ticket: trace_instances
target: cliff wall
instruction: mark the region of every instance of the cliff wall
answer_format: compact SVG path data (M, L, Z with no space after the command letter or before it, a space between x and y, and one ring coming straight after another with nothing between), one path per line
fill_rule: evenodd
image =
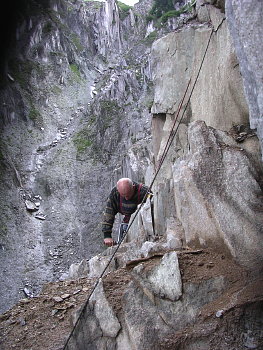
M144 41L145 31L145 21L139 13L150 6L146 3L142 9L138 6L137 23L133 13L125 13L124 19L120 21L119 10L115 2L111 1L104 4L99 2L67 1L32 2L19 6L15 26L10 28L10 44L6 48L4 63L1 67L1 213L1 229L2 303L4 309L26 293L31 296L37 293L44 282L59 278L74 262L91 257L102 250L102 238L100 228L101 213L107 196L116 179L122 175L130 176L139 181L143 180L145 167L149 165L150 114L148 108L151 92L147 84L147 53L150 49L150 42Z
M194 349L197 343L203 350L221 348L213 336L214 329L221 329L221 338L231 350L238 346L259 348L261 343L258 325L263 316L255 310L262 297L248 288L250 282L254 291L261 285L256 278L262 266L262 167L260 145L256 132L250 128L251 106L246 102L242 79L231 33L231 17L225 17L223 1L197 1L194 9L158 30L143 18L152 6L150 2L140 3L122 19L115 2L50 1L46 12L44 6L29 8L17 27L14 47L9 49L3 70L4 80L1 86L1 209L3 213L1 225L2 305L3 311L24 294L30 297L37 294L43 283L50 280L99 276L112 252L111 248L98 255L102 248L99 223L106 197L118 178L125 176L150 184L170 133L177 109L190 78L190 87L182 108L185 112L172 145L153 187L154 228L149 202L144 206L131 229L120 253L111 265L109 279L100 284L69 345L69 349L83 349L88 342L92 348L145 349L157 347L162 348ZM59 310L57 316L69 315L68 309L77 307L73 299L73 305ZM186 103L205 54L205 58L190 100ZM235 321L239 326L229 330L227 324ZM115 287L119 277L121 281L120 294ZM234 339L231 334L237 334L239 328L242 332ZM193 278L199 270L200 280ZM113 308L108 301L116 301ZM199 319L200 308L203 316Z
M210 245L227 250L241 263L254 269L262 259L261 231L262 223L261 205L262 168L259 142L253 131L249 131L249 112L243 90L239 65L227 25L225 14L219 9L207 4L206 18L201 17L202 12L197 15L198 22L171 33L155 42L152 47L151 56L151 65L154 88L153 117L153 137L155 164L160 160L178 107L184 91L190 78L191 82L188 94L189 95L204 56L204 60L185 114L179 127L177 135L155 184L155 226L158 234L165 234L165 229L171 231L170 222L179 222L181 227L178 233L174 227L175 236L181 235L182 243L188 245ZM241 133L243 128L245 139L238 138L236 133Z

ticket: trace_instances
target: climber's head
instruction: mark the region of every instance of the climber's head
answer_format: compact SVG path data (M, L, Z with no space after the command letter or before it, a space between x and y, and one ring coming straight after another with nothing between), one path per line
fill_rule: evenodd
M121 196L125 198L127 200L131 199L134 193L135 186L133 184L132 180L131 180L128 178L121 178L117 183L117 189Z

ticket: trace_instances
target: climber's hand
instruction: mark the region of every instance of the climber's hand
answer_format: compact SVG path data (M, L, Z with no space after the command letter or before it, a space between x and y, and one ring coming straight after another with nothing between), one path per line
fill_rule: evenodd
M104 240L104 244L109 247L114 245L114 242L112 238L105 238Z

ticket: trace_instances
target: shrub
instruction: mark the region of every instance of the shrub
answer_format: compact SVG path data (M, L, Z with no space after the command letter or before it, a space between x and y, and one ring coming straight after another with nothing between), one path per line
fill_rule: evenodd
M73 64L70 64L70 68L73 73L80 78L80 72L78 67L75 63L71 63Z
M84 129L77 133L73 139L73 141L78 153L82 153L86 151L92 144L90 132L88 129Z
M133 7L128 5L127 5L119 1L117 1L117 4L119 9L120 19L122 20L126 17L128 16L129 12L129 10Z
M159 21L160 23L164 23L166 22L168 18L181 16L180 15L183 13L190 11L195 4L197 0L190 0L186 5L182 6L179 10L175 10L173 1L171 0L155 0L155 1L152 8L149 13L146 19L148 22L154 20L160 19Z
M155 41L157 37L157 32L156 30L152 32L144 39L144 43L145 42L150 44L154 42L152 41Z
M169 11L162 15L160 20L162 24L163 23L166 23L168 19L169 18L176 17L180 16L181 12L176 10L172 10L170 11Z

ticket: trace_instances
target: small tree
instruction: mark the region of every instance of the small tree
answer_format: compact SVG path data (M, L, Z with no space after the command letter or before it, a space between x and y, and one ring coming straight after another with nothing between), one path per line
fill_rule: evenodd
M173 10L174 10L174 5L173 0L155 0L155 1L151 10L150 11L150 15L152 15L156 18L160 18L161 17L163 13Z

